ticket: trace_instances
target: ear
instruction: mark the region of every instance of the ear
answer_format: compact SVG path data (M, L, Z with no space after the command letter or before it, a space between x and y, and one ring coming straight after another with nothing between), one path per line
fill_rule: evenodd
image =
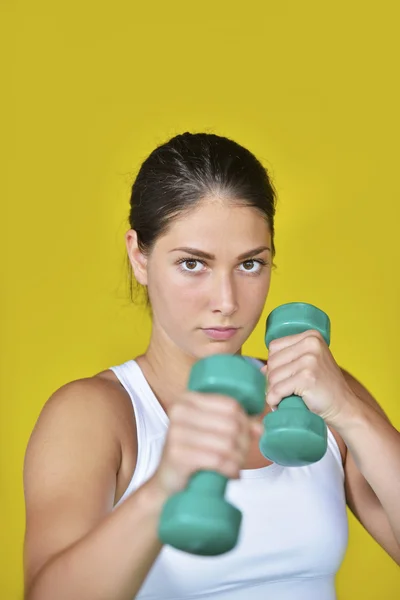
M147 285L147 258L141 251L138 246L137 232L131 228L125 235L126 244L128 255L134 274L135 278L139 284L143 285Z

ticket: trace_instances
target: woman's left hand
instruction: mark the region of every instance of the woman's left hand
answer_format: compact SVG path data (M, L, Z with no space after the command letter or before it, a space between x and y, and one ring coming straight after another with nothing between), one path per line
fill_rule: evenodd
M261 370L267 375L267 402L270 407L275 409L283 398L293 395L300 396L311 411L321 416L328 424L333 426L351 413L358 400L345 378L342 371L335 361L328 346L320 333L314 330L309 330L304 333L288 336L272 341L269 346L268 364Z

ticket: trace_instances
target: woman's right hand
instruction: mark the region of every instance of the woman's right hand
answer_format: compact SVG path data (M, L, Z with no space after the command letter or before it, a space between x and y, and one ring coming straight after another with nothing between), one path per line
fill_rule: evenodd
M253 417L249 417L237 401L232 398L215 394L185 391L171 408L169 416L170 423L163 452L159 466L153 477L153 482L167 497L183 489L191 475L200 470L215 470L228 478L237 479L246 460L252 437L261 437L263 425Z

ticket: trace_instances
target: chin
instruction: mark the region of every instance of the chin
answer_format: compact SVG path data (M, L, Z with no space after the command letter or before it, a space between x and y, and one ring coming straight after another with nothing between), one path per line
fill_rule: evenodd
M201 359L210 356L220 354L236 354L241 350L241 345L237 346L237 342L234 344L228 341L223 342L210 342L206 344L202 347L197 349L193 354L197 361Z

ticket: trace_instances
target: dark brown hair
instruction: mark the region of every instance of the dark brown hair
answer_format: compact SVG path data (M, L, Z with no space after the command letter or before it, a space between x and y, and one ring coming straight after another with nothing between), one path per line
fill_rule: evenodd
M274 221L276 201L275 191L266 170L259 161L250 151L228 138L208 133L197 133L193 134L186 132L171 139L154 150L143 163L133 184L131 193L129 221L130 227L137 232L139 249L145 254L149 254L157 239L166 232L173 220L194 207L204 198L216 195L257 208L267 220L270 229L272 242L272 257L275 257L274 232ZM128 260L131 297L133 301L133 274Z

